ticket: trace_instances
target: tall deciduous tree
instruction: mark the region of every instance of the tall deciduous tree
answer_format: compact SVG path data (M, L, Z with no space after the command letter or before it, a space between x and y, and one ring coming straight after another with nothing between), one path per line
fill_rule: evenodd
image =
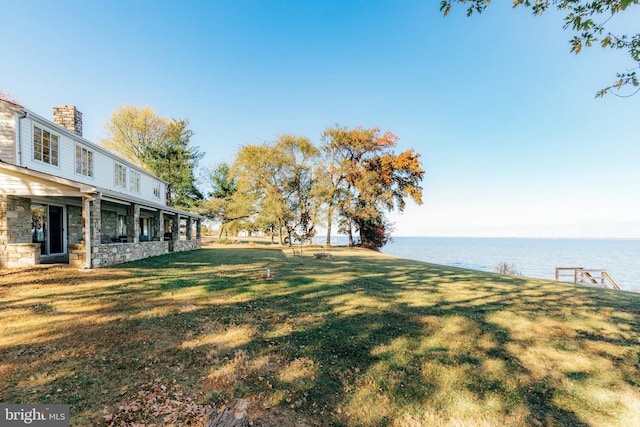
M1 90L0 91L0 99L2 99L11 102L15 104L19 104L18 101L15 100L10 92L5 92Z
M513 0L513 7L523 6L531 9L535 15L539 15L550 9L554 8L566 14L564 21L564 29L569 28L575 33L570 41L571 51L577 54L585 47L590 47L597 43L604 48L625 50L632 61L636 66L632 69L617 74L617 78L614 83L597 92L596 97L600 97L610 92L616 94L613 90L628 86L638 87L640 84L636 70L640 69L640 33L630 34L615 34L608 31L606 26L615 15L625 12L633 5L638 5L640 0ZM441 10L446 16L451 10L454 3L465 3L467 10L467 15L470 16L474 13L482 13L489 5L492 0L441 0ZM637 88L631 95L639 92Z
M295 237L305 239L313 230L313 222L315 214L312 193L314 187L313 166L318 150L307 138L288 135L280 137L275 143L266 143L262 145L246 145L241 148L232 169L232 174L237 180L239 192L254 200L256 215L255 222L260 228L278 231L281 244L283 241L283 231L288 234L290 241Z
M189 120L178 120L159 117L151 107L137 107L130 104L126 104L116 109L105 126L108 136L100 141L101 145L133 163L149 171L169 183L169 190L167 204L187 209L194 208L202 196L196 185L195 171L199 161L204 155L191 145L192 131L188 129Z
M317 180L315 190L315 197L320 201L322 210L326 218L327 233L325 245L330 247L334 220L339 201L343 199L344 188L343 184L346 176L345 172L341 168L341 157L342 152L338 150L331 150L323 149L321 152L321 157L316 170Z
M149 148L157 144L166 137L169 120L158 116L151 107L139 107L129 104L125 104L115 109L105 127L107 137L98 141L102 146L137 165L144 167L144 157Z
M314 191L316 185L315 164L319 155L319 151L308 138L289 135L285 135L276 140L275 149L283 154L283 173L282 178L286 184L287 208L293 215L286 226L290 242L296 240L302 243L315 235L315 222L319 208L319 204Z
M349 244L353 246L353 235L354 227L359 232L363 246L379 249L386 243L390 232L390 224L384 219L384 213L395 209L404 210L407 197L413 199L417 204L421 204L422 190L420 186L424 173L419 161L419 155L411 149L397 155L393 151L398 139L390 130L382 135L378 128L365 129L360 127L350 130L344 127L336 126L326 130L323 135L325 158L332 159L333 164L329 168L333 173L337 189L326 202L338 208L341 219L342 228L349 235Z

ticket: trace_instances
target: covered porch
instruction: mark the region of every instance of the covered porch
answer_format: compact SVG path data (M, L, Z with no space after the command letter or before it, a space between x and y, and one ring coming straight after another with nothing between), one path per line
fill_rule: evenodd
M0 164L0 176L6 184L0 190L0 267L19 267L49 263L66 263L79 268L90 268L101 267L174 252L194 250L201 247L201 222L204 218L200 215L130 197L124 194L79 183L7 164Z

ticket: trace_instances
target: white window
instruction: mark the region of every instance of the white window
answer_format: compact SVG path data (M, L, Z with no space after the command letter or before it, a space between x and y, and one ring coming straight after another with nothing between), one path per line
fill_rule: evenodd
M34 159L54 166L58 166L58 158L59 140L58 136L36 126L34 126L33 139L33 153Z
M87 149L76 144L75 154L76 160L75 159L76 167L76 174L85 175L83 176L93 177L93 151Z
M139 193L140 191L140 173L131 170L129 174L130 178L129 189L132 192Z
M115 162L114 169L114 186L124 188L126 189L127 185L127 168L123 165Z
M158 181L154 181L153 186L153 193L154 197L159 199L160 198L161 190L161 183Z

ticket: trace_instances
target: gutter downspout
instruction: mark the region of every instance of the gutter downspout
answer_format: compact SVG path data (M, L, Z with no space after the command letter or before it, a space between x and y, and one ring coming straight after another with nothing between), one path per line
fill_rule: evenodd
M21 128L22 128L21 124L22 120L28 117L28 112L24 111L17 113L18 118L17 123L17 133L16 137L17 153L17 163L19 166L23 166L22 155L22 145Z

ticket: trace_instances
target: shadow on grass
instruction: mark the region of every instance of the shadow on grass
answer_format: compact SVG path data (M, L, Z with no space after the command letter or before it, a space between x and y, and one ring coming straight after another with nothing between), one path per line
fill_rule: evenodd
M638 296L388 258L362 251L337 251L332 261L288 257L276 248L229 248L175 254L140 261L64 280L68 270L49 270L49 276L15 276L12 286L0 287L4 314L0 318L5 332L0 350L0 401L14 403L72 403L72 424L100 424L104 408L113 413L153 381L180 385L181 392L197 402L222 405L239 396L250 400L253 419L261 425L389 425L397 423L420 425L480 424L493 425L564 425L621 424L637 415L640 398L638 369L639 339ZM141 411L131 416L154 420L154 415ZM264 277L268 267L273 277Z

